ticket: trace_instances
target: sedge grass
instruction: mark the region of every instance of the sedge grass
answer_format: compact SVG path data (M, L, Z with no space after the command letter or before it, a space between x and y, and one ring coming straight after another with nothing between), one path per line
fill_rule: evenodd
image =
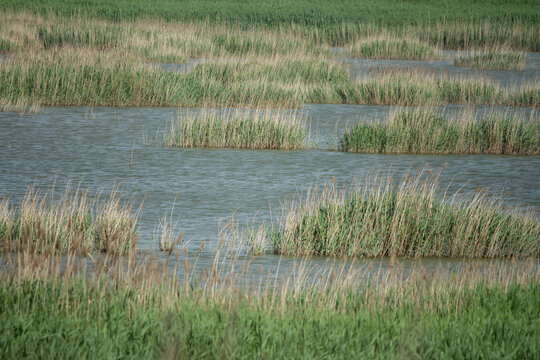
M388 36L371 39L363 39L350 44L347 50L348 55L354 57L358 57L370 59L393 59L416 60L426 60L439 59L443 58L443 53L427 44L422 43L415 39L396 39Z
M480 54L458 55L454 60L454 65L459 66L465 66L482 69L491 70L521 70L525 69L526 57L525 53L491 51L489 52Z
M258 111L252 116L238 112L220 116L207 112L196 114L187 113L171 123L170 128L164 139L165 146L193 148L192 147L227 148L252 149L279 149L286 150L307 148L307 136L304 119L295 115L289 116L283 113L278 113L267 111Z
M438 173L407 175L395 186L390 176L373 176L367 179L363 185L356 184L348 191L341 189L332 181L323 188L314 187L304 199L290 203L286 206L280 223L272 226L267 235L275 253L300 256L307 255L371 257L383 256L492 258L497 257L540 257L540 225L537 214L525 214L503 210L502 201L482 191L466 196L444 194L442 198L436 197L439 189Z
M39 253L74 253L85 255L94 252L103 252L111 254L125 254L131 251L138 241L137 214L132 212L132 203L122 204L119 196L113 192L108 198L100 202L90 200L88 192L78 188L71 194L69 186L61 197L55 198L51 190L44 193L38 189L30 187L25 196L17 207L13 208L8 198L4 198L0 203L0 236L1 252L24 251Z
M534 118L527 120L516 117L506 117L499 115L492 115L476 119L469 112L464 112L455 119L446 119L444 115L433 111L417 110L415 111L399 111L391 114L387 120L381 123L372 123L361 122L351 128L347 129L340 139L339 150L350 152L379 153L449 154L473 154L540 155L540 122Z

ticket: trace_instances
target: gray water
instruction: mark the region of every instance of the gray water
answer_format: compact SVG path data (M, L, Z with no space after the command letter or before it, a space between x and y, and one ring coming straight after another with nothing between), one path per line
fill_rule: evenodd
M348 185L356 178L391 168L397 179L410 170L426 167L436 169L448 164L442 174L441 185L451 192L461 189L462 193L488 187L492 193L502 193L508 206L520 205L540 211L540 157L475 155L470 156L371 155L335 152L323 149L346 125L362 119L383 119L394 108L378 106L308 105L303 109L314 140L320 149L296 151L273 151L214 149L189 149L169 148L162 146L162 134L170 122L183 112L196 112L200 109L158 109L59 107L44 108L42 113L24 116L13 113L0 113L0 194L11 196L12 203L18 203L32 183L45 189L55 185L56 193L62 194L67 183L78 183L93 196L110 191L116 183L120 186L126 198L143 205L140 217L141 249L156 249L156 225L174 205L173 222L177 222L177 231L184 233L186 255L182 254L180 263L187 259L199 269L211 267L219 233L218 223L226 224L234 212L234 220L242 226L251 223L267 222L279 215L283 200L305 192L314 183L322 184L333 177L342 185ZM251 274L252 279L275 279L291 273L301 260L269 254L255 257L240 254L235 263L237 268L248 266L255 270ZM308 272L315 273L337 264L338 260L312 258L303 265ZM372 266L372 272L389 268L388 259L357 260L355 267ZM450 264L448 259L422 259L422 265L434 269L439 263ZM518 112L524 116L530 116L531 109L498 108L503 113ZM403 265L409 268L420 261L403 259ZM490 108L479 107L474 110L479 114L494 111ZM449 113L462 110L458 105L446 108Z

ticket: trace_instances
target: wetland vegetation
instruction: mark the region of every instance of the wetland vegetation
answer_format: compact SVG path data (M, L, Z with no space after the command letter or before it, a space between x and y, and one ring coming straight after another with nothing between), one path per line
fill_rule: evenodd
M508 206L504 199L483 189L470 193L440 189L439 172L426 170L395 182L383 171L343 188L334 180L282 204L282 216L241 232L232 221L226 223L205 253L205 239L193 247L174 248L183 238L171 213L160 220L156 239L158 251L141 249L138 220L141 211L115 187L108 196L69 186L61 196L31 186L17 204L3 197L0 205L0 358L318 358L537 358L540 347L540 217L534 207L527 210ZM365 59L450 60L447 50L458 51L453 65L485 69L525 69L528 51L540 52L540 7L528 0L454 1L441 5L441 1L344 0L336 3L319 0L244 1L240 4L222 0L149 1L0 0L0 110L35 112L40 106L201 107L207 110L180 113L163 135L163 145L183 148L310 149L310 126L298 108L311 103L422 106L426 108L393 112L384 123L361 122L348 128L338 141L343 152L430 154L485 154L540 155L540 127L535 108L540 105L540 84L533 82L504 86L483 77L457 77L416 68L380 68L354 80L348 70L352 57ZM533 107L531 118L495 115L477 117L465 112L452 120L430 107L450 104ZM149 184L145 179L161 169L149 166L149 174L132 167L137 121L135 117L128 173L142 190L154 195L177 184L173 174L166 173L167 181ZM234 192L215 179L236 175L246 187L244 168L256 173L252 161L235 167L180 184L194 186L193 180L223 192ZM181 176L190 176L200 160L189 150L176 150L187 165ZM429 257L441 260L435 269L425 269L419 260L406 269L401 262ZM278 181L296 181L290 173L274 170L282 177L277 180L256 178L282 190ZM265 276L251 266L259 256L272 265ZM212 219L221 217L218 204L204 204ZM302 156L279 162L301 168ZM106 172L106 167L89 170L78 156L76 169ZM113 146L95 157L125 150L123 146ZM371 258L386 258L375 271L370 265ZM362 156L328 151L318 156ZM25 160L22 156L8 167L17 171ZM316 256L325 256L329 261L317 269ZM22 151L10 141L2 151ZM291 258L295 265L280 272L280 266ZM156 203L160 210L169 201L162 196ZM312 173L332 176L322 166ZM83 140L96 145L78 132L77 148ZM73 171L71 166L60 166L60 173ZM256 197L270 200L258 187ZM226 113L207 108L234 108Z
M196 147L221 148L290 150L295 149L302 149L307 147L307 137L306 124L300 116L292 115L267 110L265 111L258 111L254 114L231 113L224 116L219 116L208 112L195 115L189 113L172 122L168 131L164 138L164 145L174 147L185 147L189 148Z
M501 200L482 191L470 195L446 194L441 198L436 195L439 191L438 172L426 174L407 175L396 185L388 175L374 176L348 188L341 188L334 182L310 190L305 198L288 203L280 221L269 226L266 233L273 253L300 256L310 255L360 257L397 256L402 257L448 257L471 258L516 257L540 257L540 225L538 214L513 212L504 209ZM255 249L263 249L266 245L258 243L267 239L253 236L251 247Z
M432 110L410 110L394 112L385 122L360 122L345 131L340 140L339 147L341 151L372 153L403 153L426 154L473 154L540 155L540 123L533 114L530 120L517 117L506 117L499 115L490 115L477 119L470 113L464 112L455 119L449 119L442 114Z

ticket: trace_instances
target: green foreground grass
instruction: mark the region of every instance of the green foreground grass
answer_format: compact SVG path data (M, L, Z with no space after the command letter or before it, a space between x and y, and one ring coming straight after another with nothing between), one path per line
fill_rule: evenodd
M539 350L539 330L540 286L537 282L507 287L479 285L471 289L442 292L437 302L427 295L418 297L421 305L415 303L415 295L405 296L394 302L391 295L377 307L372 307L361 293L343 294L340 298L347 299L348 309L332 310L317 309L303 302L301 294L287 298L288 308L282 313L254 307L242 302L230 307L223 307L209 301L205 304L187 300L178 301L170 309L164 310L159 306L159 294L145 304L140 304L136 290L65 283L29 281L21 283L1 283L0 288L0 356L4 359L37 358L57 359L112 358L224 359L261 358L285 359L296 358L335 358L398 359L419 357L425 359L456 358L487 358L534 359Z
M341 151L372 153L403 153L426 154L475 154L540 155L540 121L532 118L528 121L517 117L490 116L475 120L474 115L465 113L454 120L445 118L445 116L434 111L416 110L418 111L403 111L394 113L383 123L369 123L361 122L346 131L341 137L339 147Z
M438 172L425 174L407 175L396 185L389 176L372 176L361 183L354 184L349 188L340 189L333 181L323 187L313 187L304 199L287 203L281 219L267 230L265 236L252 236L250 245L254 252L262 252L268 240L273 253L299 256L312 255L354 257L379 257L383 256L484 258L507 257L540 257L540 222L537 214L504 210L501 199L488 195L485 190L467 196L460 194L439 194Z

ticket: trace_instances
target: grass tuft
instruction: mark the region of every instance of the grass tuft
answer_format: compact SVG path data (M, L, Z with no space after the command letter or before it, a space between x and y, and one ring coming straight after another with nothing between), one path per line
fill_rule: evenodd
M105 201L97 204L90 200L88 192L77 189L71 194L68 186L64 195L59 198L54 198L51 191L43 193L31 186L18 207L12 208L8 199L3 199L0 203L0 243L2 252L23 251L28 251L32 253L75 253L84 255L97 251L112 254L125 254L131 251L138 241L137 220L137 214L132 215L132 204L121 204L119 196L113 194Z
M380 37L380 38L361 40L353 43L347 48L347 52L350 56L371 59L393 59L416 60L426 60L439 59L443 58L443 53L429 45L414 39L397 39L389 37Z
M198 114L187 113L171 123L171 126L164 139L165 146L184 147L232 148L245 149L279 149L283 150L302 149L307 147L307 138L304 119L295 115L289 116L280 112L258 111L253 115L237 112L222 116L206 112Z
M540 223L536 214L521 214L504 211L500 200L487 195L485 190L464 198L457 194L449 197L445 194L442 199L437 198L439 173L426 174L406 175L398 185L394 185L389 176L375 176L368 178L363 186L354 185L352 191L340 190L333 181L321 189L317 187L311 190L305 199L296 204L292 203L285 210L281 224L267 233L275 253L299 256L308 255L368 257L389 256L423 257L428 256L478 258L511 257L540 257Z
M525 68L526 60L526 53L502 52L491 51L486 53L480 54L461 55L456 57L454 60L454 65L459 66L463 66L481 69L492 70L522 70Z
M455 120L446 119L443 114L432 111L418 110L414 111L402 111L392 114L387 121L380 123L368 123L362 122L346 130L340 140L340 150L350 152L379 153L449 154L471 154L540 155L540 121L532 118L528 121L517 117L510 118L496 115L475 119L473 115L468 113L463 113Z

